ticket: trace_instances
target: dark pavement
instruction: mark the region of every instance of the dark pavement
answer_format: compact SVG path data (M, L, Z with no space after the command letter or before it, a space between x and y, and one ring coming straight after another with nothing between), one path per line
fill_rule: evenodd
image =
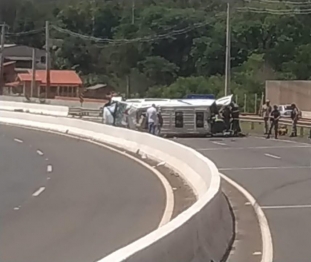
M273 244L274 256L273 262L309 262L311 258L311 250L310 246L311 234L311 148L310 142L289 141L275 140L274 139L268 140L258 137L248 137L244 138L199 138L177 139L175 141L191 146L215 162L221 172L234 180L240 184L254 196L265 213L268 220L271 232Z
M157 228L162 218L166 202L165 191L161 183L153 173L127 157L90 143L75 139L48 133L0 125L0 262L82 262L95 261L147 234Z

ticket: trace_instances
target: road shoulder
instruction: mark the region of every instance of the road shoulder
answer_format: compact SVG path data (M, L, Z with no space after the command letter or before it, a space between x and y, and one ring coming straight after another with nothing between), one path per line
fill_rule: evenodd
M222 180L222 189L224 193L227 197L231 207L234 218L235 224L235 238L230 252L227 257L226 261L235 262L260 262L262 257L262 245L261 232L257 216L253 207L249 204L247 199L240 191L223 179Z

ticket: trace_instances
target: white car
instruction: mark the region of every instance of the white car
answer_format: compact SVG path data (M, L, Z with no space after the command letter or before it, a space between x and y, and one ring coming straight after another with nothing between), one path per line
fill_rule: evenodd
M281 117L289 118L291 117L291 113L292 109L291 105L280 105L278 108L281 114ZM298 108L297 107L298 111L298 117L301 118L302 118L302 113L300 109Z
M278 108L279 112L280 110L281 116L281 117L290 118L291 116L291 114L292 108L290 104L286 105L280 105Z

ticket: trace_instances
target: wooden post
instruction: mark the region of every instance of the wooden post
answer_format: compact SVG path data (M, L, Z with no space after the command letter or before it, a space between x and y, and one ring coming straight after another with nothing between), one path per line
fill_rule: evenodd
M34 97L33 96L33 93L35 88L36 80L36 51L34 47L32 50L32 80L31 85L30 98Z
M253 113L257 114L257 94L256 92L254 102L255 102L254 109L255 107L254 111L256 111Z
M48 94L50 87L50 52L49 29L49 23L50 22L46 21L46 28L45 26L46 34L46 41L45 45L46 51L46 95L45 93L46 98L48 98Z

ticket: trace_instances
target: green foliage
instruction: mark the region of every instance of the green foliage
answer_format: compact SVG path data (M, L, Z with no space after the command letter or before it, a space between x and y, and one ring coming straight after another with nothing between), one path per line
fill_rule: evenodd
M223 95L224 83L225 51L226 9L225 1L207 0L135 0L135 9L132 13L132 1L124 0L93 0L89 1L77 0L0 0L0 22L5 21L9 26L11 35L7 36L7 41L37 47L44 47L44 32L14 36L14 33L42 28L47 19L54 25L80 34L80 37L51 29L51 36L53 40L52 55L52 67L63 69L74 69L82 75L86 85L104 82L114 86L121 92L125 92L127 83L130 78L131 90L135 96L182 97L189 93L211 93L217 96ZM241 100L245 94L250 96L256 93L259 95L263 92L265 81L269 79L295 79L304 80L311 79L311 17L300 15L273 15L265 13L239 13L234 11L232 18L231 79L231 89ZM108 40L98 43L81 35L94 37ZM283 9L288 7L280 2L272 7ZM246 4L241 1L236 1L234 8Z

